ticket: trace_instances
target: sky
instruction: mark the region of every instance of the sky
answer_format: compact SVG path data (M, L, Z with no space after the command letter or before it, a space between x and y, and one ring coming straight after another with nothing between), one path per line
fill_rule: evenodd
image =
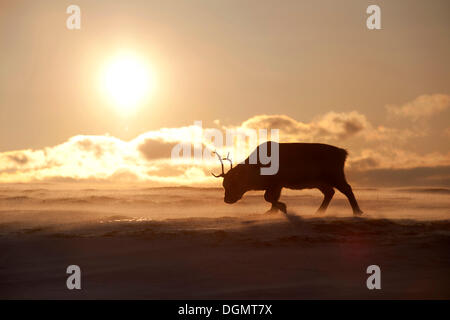
M202 121L203 128L234 129L280 128L280 141L323 142L346 148L349 152L348 169L360 184L407 185L450 185L450 60L450 3L445 0L418 1L414 0L380 1L345 0L291 1L246 0L108 1L0 1L0 71L0 182L20 182L51 179L103 179L117 181L133 179L174 184L190 181L213 184L209 172L218 168L213 161L174 163L170 158L170 148L197 130L194 121ZM148 97L133 108L118 107L105 92L101 80L108 63L124 52L131 53L151 69L153 87ZM381 7L381 30L368 30L366 7L375 3ZM73 3L81 8L81 30L68 30L66 8Z

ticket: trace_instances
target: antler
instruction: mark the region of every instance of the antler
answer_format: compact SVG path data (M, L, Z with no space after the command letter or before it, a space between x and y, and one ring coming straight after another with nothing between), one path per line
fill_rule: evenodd
M215 175L214 173L210 173L215 177L218 178L223 177L225 176L224 169L223 160L222 162L222 158L216 151L212 152L215 153L217 156L221 164L222 172L220 175Z
M226 160L230 162L230 169L234 168L233 167L232 161L229 157L229 153L230 155L229 151L226 158L223 158L223 160Z

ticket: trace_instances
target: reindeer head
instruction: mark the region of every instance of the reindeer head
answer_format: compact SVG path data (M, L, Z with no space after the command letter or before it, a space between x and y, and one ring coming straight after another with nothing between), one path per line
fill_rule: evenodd
M234 203L241 199L243 195L246 191L244 182L241 171L242 166L238 165L238 166L234 168L231 160L229 157L229 152L226 158L222 158L215 150L214 152L218 158L221 164L222 173L218 175L212 174L215 178L224 178L223 182L223 186L225 190L224 202L230 204ZM223 160L230 161L230 169L226 174L224 171L224 167Z

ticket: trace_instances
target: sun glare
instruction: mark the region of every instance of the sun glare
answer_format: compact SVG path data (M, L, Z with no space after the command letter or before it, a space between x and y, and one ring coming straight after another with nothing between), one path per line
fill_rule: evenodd
M103 73L103 88L110 101L122 111L127 111L132 110L143 104L151 95L155 88L155 81L154 76L150 67L145 61L135 56L127 54L118 56L114 58L107 64Z

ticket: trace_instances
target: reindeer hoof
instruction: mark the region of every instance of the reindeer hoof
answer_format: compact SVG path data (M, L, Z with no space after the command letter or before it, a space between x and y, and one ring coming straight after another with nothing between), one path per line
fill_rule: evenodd
M287 208L285 204L283 203L279 203L277 204L279 209L285 214L287 214Z
M265 212L265 214L270 214L277 213L279 209L277 207L273 206L271 208Z
M355 211L353 212L354 216L360 216L364 213L360 210Z

